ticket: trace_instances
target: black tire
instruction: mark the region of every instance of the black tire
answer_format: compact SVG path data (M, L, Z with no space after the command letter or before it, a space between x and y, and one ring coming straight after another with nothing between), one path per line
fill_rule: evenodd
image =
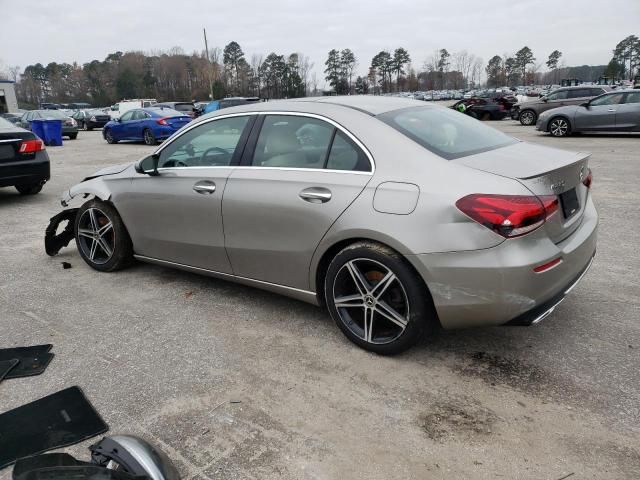
M483 121L487 121L492 120L491 114L488 112L483 112L481 116L481 120Z
M87 131L91 131L95 128L90 125L92 124L87 124L85 127Z
M537 118L537 114L532 110L528 109L520 112L518 119L522 125L527 126L535 125Z
M115 208L110 204L97 199L93 199L84 203L77 212L74 228L76 245L81 256L88 265L98 271L109 272L119 270L131 264L133 260L133 249L131 240L127 230ZM96 236L90 237L89 230L97 231L104 230L99 239L95 242Z
M73 134L69 134L69 139L71 140L75 140L77 138L78 134L79 133L71 133Z
M329 264L324 284L324 296L330 314L343 333L355 344L366 350L385 355L397 354L413 346L428 331L432 331L437 322L435 311L424 283L401 255L387 247L373 242L361 241L348 246L339 252ZM356 276L365 280L367 284L358 286L355 281ZM368 329L365 319L369 310L372 316ZM336 299L343 299L343 307L336 307ZM391 320L391 317L402 319L403 324ZM353 273L354 267L362 276ZM391 282L382 282L389 277ZM367 293L363 295L363 287Z
M38 193L42 190L44 183L40 182L39 183L22 185L16 185L15 187L18 192L22 195L34 195Z
M104 137L108 144L114 144L118 143L118 140L117 140L112 136L111 131L112 130L108 129L104 132Z
M151 129L146 128L143 132L143 136L144 142L147 145L157 145L157 141Z
M569 121L566 117L558 116L549 120L548 127L548 131L552 136L559 137L563 137L571 135L571 125Z

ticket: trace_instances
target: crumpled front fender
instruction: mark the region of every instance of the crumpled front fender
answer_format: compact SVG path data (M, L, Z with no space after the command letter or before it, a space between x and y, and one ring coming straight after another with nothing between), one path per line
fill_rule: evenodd
M67 207L72 200L77 196L81 194L84 199L88 196L93 196L105 201L109 200L111 197L111 193L104 180L101 176L93 179L82 182L73 186L68 190L64 192L61 199L61 203L63 207Z

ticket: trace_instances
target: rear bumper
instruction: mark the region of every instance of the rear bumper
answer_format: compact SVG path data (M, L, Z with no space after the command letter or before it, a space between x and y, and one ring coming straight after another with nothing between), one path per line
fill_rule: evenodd
M595 253L596 247L598 215L589 195L580 227L569 237L559 244L554 244L541 229L518 239L508 240L495 247L476 251L413 255L406 256L422 276L430 290L441 324L445 328L458 328L478 326L494 326L506 324L530 324L562 300L589 265ZM562 262L549 269L536 274L532 269L561 257Z
M45 150L37 153L33 160L23 160L12 162L0 163L0 187L40 183L48 181L50 177L50 165L49 158Z
M67 136L70 134L78 133L78 127L66 126L63 125L62 130L62 134L63 136Z

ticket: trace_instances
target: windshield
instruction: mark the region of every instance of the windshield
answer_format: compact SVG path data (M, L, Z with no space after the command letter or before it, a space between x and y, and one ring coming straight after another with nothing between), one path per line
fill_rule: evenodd
M450 109L427 107L414 107L405 109L388 112L377 117L381 120L434 153L449 160L506 146L517 142L517 140L470 117Z
M86 111L87 114L92 115L106 115L104 111L96 109L92 110L90 110Z

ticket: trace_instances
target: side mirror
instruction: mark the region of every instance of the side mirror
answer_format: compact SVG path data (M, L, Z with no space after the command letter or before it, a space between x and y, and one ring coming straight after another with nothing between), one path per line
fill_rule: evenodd
M546 102L548 101L548 98L546 96L542 96L540 99L541 101Z
M146 174L152 176L158 176L159 174L158 170L159 156L158 154L154 154L150 156L143 159L135 165L135 169L137 173Z

